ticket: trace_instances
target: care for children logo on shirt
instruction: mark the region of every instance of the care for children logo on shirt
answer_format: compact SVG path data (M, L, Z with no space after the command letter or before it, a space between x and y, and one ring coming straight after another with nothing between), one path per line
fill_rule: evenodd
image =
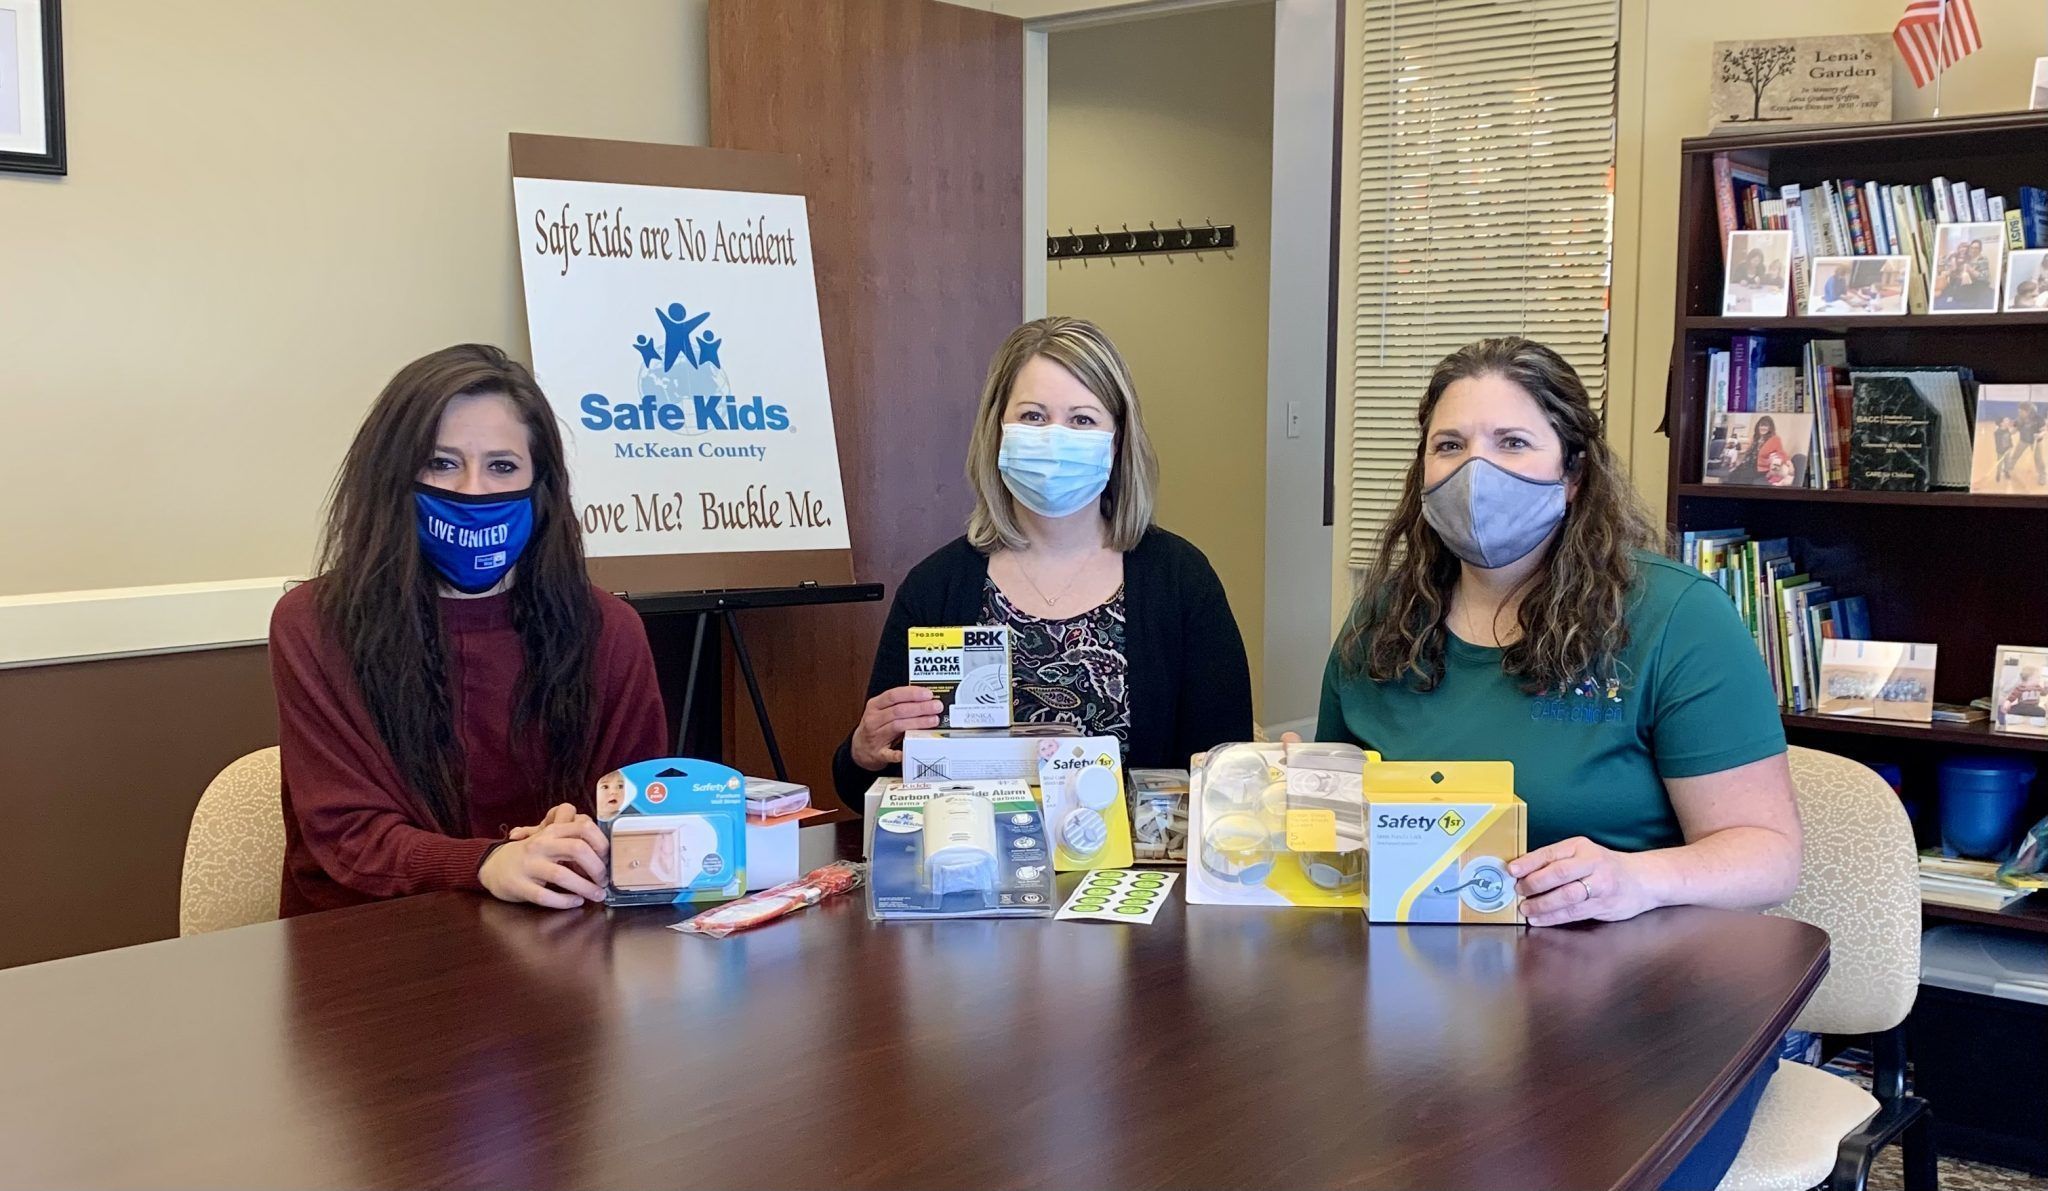
M1582 724L1621 723L1625 717L1625 706L1622 696L1623 687L1619 676L1604 681L1592 676L1588 676L1568 687L1561 684L1557 692L1532 697L1530 715L1532 720Z
M742 401L724 369L721 350L726 342L706 325L712 312L702 309L692 312L683 302L656 308L660 342L647 333L638 334L631 345L640 361L632 400L615 401L603 393L588 393L580 400L581 424L589 430L640 433L661 431L693 437L718 432L758 433L788 431L791 425L787 407L757 394ZM618 458L764 458L767 449L757 444L684 444L642 440L615 442L614 451Z

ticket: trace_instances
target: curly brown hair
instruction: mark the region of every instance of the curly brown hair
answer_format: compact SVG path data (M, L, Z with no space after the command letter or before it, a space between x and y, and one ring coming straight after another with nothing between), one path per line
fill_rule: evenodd
M1343 671L1379 682L1402 680L1424 692L1442 682L1451 595L1462 565L1423 516L1422 489L1428 428L1443 393L1458 380L1500 375L1535 399L1563 445L1567 474L1578 486L1544 564L1526 580L1515 618L1520 635L1503 649L1502 668L1532 694L1596 678L1602 685L1619 680L1615 661L1628 643L1626 604L1637 573L1635 550L1657 546L1663 538L1632 488L1578 374L1556 351L1525 338L1505 337L1477 341L1443 359L1435 368L1416 414L1420 437L1397 504L1337 647Z

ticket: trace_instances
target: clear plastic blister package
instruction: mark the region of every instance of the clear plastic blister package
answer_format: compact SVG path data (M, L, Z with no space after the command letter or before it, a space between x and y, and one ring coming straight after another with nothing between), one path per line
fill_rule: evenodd
M1174 769L1133 769L1128 772L1128 788L1133 846L1133 862L1142 865L1178 865L1186 863L1189 819L1189 771Z
M736 771L715 763L683 758L663 758L627 765L599 779L596 802L600 824L610 842L606 905L619 906L726 900L744 893L746 857L744 778Z
M1040 742L1038 781L1056 871L1078 871L1097 868L1127 868L1133 861L1129 816L1125 800L1120 743L1113 737L1088 737Z
M1189 903L1362 908L1367 872L1363 767L1377 756L1343 743L1251 743L1220 746L1199 759L1190 775L1187 899Z
M868 888L870 917L878 920L935 919L962 917L1049 917L1054 913L1052 863L1039 804L1028 785L1021 782L973 782L938 785L896 785L882 794L874 823Z

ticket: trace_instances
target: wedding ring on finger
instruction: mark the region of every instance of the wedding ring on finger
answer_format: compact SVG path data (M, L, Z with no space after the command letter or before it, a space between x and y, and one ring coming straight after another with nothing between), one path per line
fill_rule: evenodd
M1576 881L1581 886L1582 894L1581 903L1592 900L1593 896L1590 891L1590 887L1584 879L1581 878Z

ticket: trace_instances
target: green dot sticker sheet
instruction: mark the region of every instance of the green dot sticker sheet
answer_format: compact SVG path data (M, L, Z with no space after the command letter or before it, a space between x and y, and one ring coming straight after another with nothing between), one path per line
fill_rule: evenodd
M1172 885L1179 877L1179 872L1148 868L1091 870L1085 875L1056 915L1056 919L1091 919L1137 924L1149 924L1154 921Z

